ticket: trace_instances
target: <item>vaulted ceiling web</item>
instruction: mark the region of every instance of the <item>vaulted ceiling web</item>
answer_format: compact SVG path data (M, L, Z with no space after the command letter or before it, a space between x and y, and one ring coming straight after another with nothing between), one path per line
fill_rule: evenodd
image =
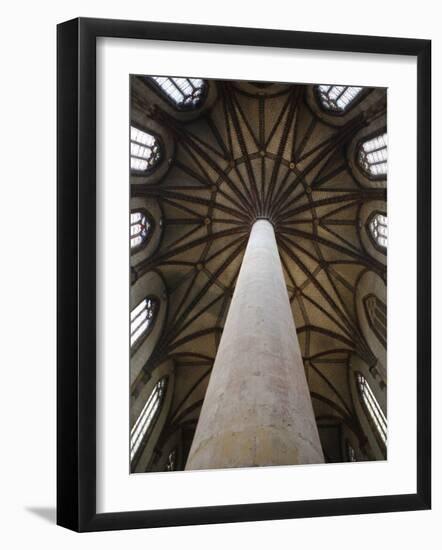
M307 375L317 415L333 415L358 429L348 384L347 368L350 355L355 352L370 365L375 359L358 324L354 291L361 275L368 270L386 279L386 265L367 253L361 239L360 209L368 201L386 201L386 189L381 187L363 187L354 176L347 157L348 146L356 134L373 120L385 116L385 101L372 102L366 112L358 110L338 127L327 124L314 113L306 101L307 86L244 87L228 82L216 82L217 98L211 107L195 120L184 122L156 104L150 108L149 117L175 139L175 153L169 169L160 182L132 185L132 195L152 198L161 205L163 233L161 243L155 253L134 266L134 277L138 278L153 269L163 276L168 292L167 320L154 352L143 369L149 371L168 358L175 360L176 390L166 433L186 424L194 425L200 409L252 224L257 218L266 217L273 223Z

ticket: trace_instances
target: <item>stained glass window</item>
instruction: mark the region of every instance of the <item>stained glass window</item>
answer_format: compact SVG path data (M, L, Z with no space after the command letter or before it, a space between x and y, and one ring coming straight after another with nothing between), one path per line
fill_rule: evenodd
M148 297L143 300L131 311L130 318L131 322L130 333L130 341L131 347L139 341L141 337L145 335L153 324L158 308L158 303L156 299L152 297Z
M359 163L363 171L365 171L368 175L376 177L384 177L387 173L387 134L384 133L380 135L363 142L359 151Z
M133 126L131 126L131 134L130 143L131 147L130 151L131 157L131 170L138 172L147 172L151 170L156 166L160 159L161 155L160 145L157 139L152 135Z
M134 251L145 243L150 235L152 229L152 225L147 214L142 211L132 211L130 215L130 242L131 250Z
M387 248L388 240L388 223L387 216L380 213L375 213L371 218L368 225L368 228L372 238L377 245L385 250Z
M193 78L180 78L158 77L150 77L172 102L177 108L184 110L190 110L198 107L202 103L206 88L205 80Z
M386 444L387 440L387 420L367 381L363 375L357 372L357 382L359 394L365 409L375 427L378 434L383 443Z
M161 405L163 401L166 389L166 385L167 379L164 377L158 381L149 397L131 431L130 440L131 452L130 450L131 460L132 460L136 454L145 438L147 433L153 425L160 411Z
M317 89L322 106L327 110L338 113L342 113L346 111L363 90L363 87L319 85L318 84Z

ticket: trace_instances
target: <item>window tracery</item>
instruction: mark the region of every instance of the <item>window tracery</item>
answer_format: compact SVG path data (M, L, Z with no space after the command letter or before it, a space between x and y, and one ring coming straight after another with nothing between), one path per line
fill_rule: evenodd
M130 145L130 153L131 169L136 172L148 172L154 169L160 160L161 156L161 150L159 142L153 135L145 131L140 130L134 126L131 126Z
M362 144L359 151L358 160L360 166L363 171L370 176L377 178L381 178L387 174L387 164L388 154L387 147L388 141L386 132L365 141Z
M322 105L326 110L337 113L342 113L346 111L358 96L359 96L363 89L362 87L329 85L318 85L317 89L320 101Z
M376 246L385 252L388 244L388 220L387 216L379 212L375 212L370 218L368 223L368 227L369 233Z
M130 344L132 348L137 342L138 343L142 337L147 335L153 325L158 309L158 300L153 297L147 297L139 303L131 312L130 317L131 324L130 331Z
M132 211L130 215L130 243L131 251L134 252L145 244L150 237L153 229L153 223L146 211L140 210Z
M162 91L177 108L183 110L191 110L199 107L203 100L207 87L206 82L202 79L190 78L149 77Z
M163 377L158 381L149 397L131 431L130 440L130 444L131 448L130 453L131 459L132 461L140 448L143 441L151 430L160 412L162 403L163 403L167 384L167 378Z
M366 379L361 373L357 373L356 377L357 381L358 391L365 410L375 428L378 435L385 445L387 441L387 420Z

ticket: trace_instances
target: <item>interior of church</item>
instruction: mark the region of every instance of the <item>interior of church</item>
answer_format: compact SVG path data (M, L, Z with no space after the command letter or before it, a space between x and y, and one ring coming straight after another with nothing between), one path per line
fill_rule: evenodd
M279 83L211 80L200 78L132 75L129 136L130 172L130 473L387 460L387 201L387 89L352 85Z

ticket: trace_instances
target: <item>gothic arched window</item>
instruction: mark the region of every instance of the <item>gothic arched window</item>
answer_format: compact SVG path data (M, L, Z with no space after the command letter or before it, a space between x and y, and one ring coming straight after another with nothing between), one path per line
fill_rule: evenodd
M361 168L366 174L375 178L383 178L387 173L387 133L384 133L363 142L359 150L358 160Z
M367 415L374 426L378 435L384 444L386 444L387 438L387 420L367 381L363 375L357 372L356 377L359 395Z
M130 456L132 460L139 450L143 441L150 433L161 410L161 406L163 402L167 385L167 378L163 377L158 381L149 397L131 431L130 438Z
M130 243L131 251L134 252L147 243L153 231L153 220L145 210L136 210L130 212Z
M159 163L161 156L161 150L160 145L156 137L149 133L141 130L131 125L130 147L131 163L131 168L134 172L143 173L149 172Z
M200 106L205 95L207 86L205 81L201 79L190 78L149 77L156 84L172 103L176 107L181 110L191 110Z
M130 318L130 343L131 347L140 342L142 337L145 337L149 333L153 326L158 310L158 300L154 297L149 296L144 299L131 311Z
M368 228L369 234L375 245L379 249L383 252L386 250L388 242L388 221L387 216L379 212L375 212L369 219L368 224Z
M346 111L363 90L363 87L342 86L318 85L317 90L321 104L326 110L337 113L342 113Z
M386 306L375 294L369 294L363 299L364 307L370 328L371 328L382 345L386 348L387 326L387 317Z

